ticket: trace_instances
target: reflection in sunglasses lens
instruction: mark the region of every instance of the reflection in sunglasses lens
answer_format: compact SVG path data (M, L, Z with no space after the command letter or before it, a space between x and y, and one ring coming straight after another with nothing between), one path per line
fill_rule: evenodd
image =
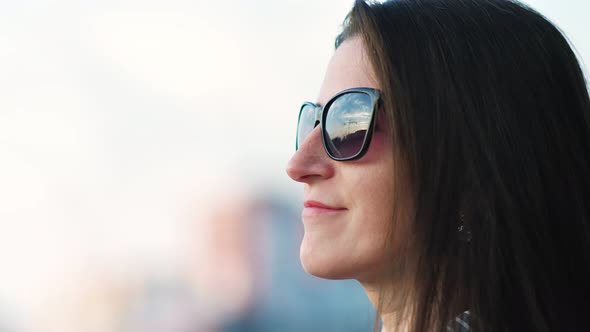
M347 158L352 157L359 153L363 146L370 124L372 109L371 99L369 95L357 92L352 92L343 95L334 100L327 111L325 132L326 136L326 142L331 154L337 158Z

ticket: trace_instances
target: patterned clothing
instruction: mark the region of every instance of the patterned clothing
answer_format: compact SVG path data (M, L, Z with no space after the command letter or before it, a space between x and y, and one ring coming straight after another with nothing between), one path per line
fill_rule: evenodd
M449 332L468 332L472 331L469 325L469 322L471 314L468 310L461 314L456 317L453 321L451 321L447 324L446 331Z

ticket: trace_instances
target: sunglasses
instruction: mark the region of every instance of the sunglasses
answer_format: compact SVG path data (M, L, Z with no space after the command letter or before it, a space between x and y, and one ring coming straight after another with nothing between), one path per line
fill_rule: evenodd
M338 161L343 161L359 159L365 154L370 143L375 124L375 111L379 108L380 96L380 91L375 89L362 87L343 90L335 95L322 107L310 102L304 102L300 109L297 128L296 149L303 143L306 138L319 123L321 127L321 134L324 148L331 159Z

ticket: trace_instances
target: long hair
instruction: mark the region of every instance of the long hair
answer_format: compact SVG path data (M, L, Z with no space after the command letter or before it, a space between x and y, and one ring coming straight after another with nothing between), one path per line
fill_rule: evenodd
M344 22L342 33L336 38L336 48L345 40L355 35L362 38L382 92L383 106L392 130L393 149L398 162L393 170L397 180L392 206L398 211L404 209L411 222L405 245L395 245L400 253L383 267L392 277L404 269L410 281L381 298L380 307L397 295L400 324L409 322L410 331L442 331L449 320L467 310L472 314L471 326L474 331L576 331L590 329L590 244L590 103L584 76L574 52L560 30L539 13L515 1L491 0L402 0L373 3L357 0ZM393 220L389 238L394 239L399 220ZM395 204L406 196L413 204L402 207ZM389 240L388 251L395 246Z

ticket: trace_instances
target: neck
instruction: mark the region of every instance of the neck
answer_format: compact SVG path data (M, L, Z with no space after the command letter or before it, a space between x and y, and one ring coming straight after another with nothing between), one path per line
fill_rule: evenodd
M376 310L377 310L382 322L382 327L381 332L405 332L409 331L409 320L405 318L400 320L400 315L404 314L401 309L405 304L402 297L396 297L391 290L378 284L365 283L361 282L362 287L363 287L368 298ZM379 303L381 294L391 294L385 297L385 301Z

